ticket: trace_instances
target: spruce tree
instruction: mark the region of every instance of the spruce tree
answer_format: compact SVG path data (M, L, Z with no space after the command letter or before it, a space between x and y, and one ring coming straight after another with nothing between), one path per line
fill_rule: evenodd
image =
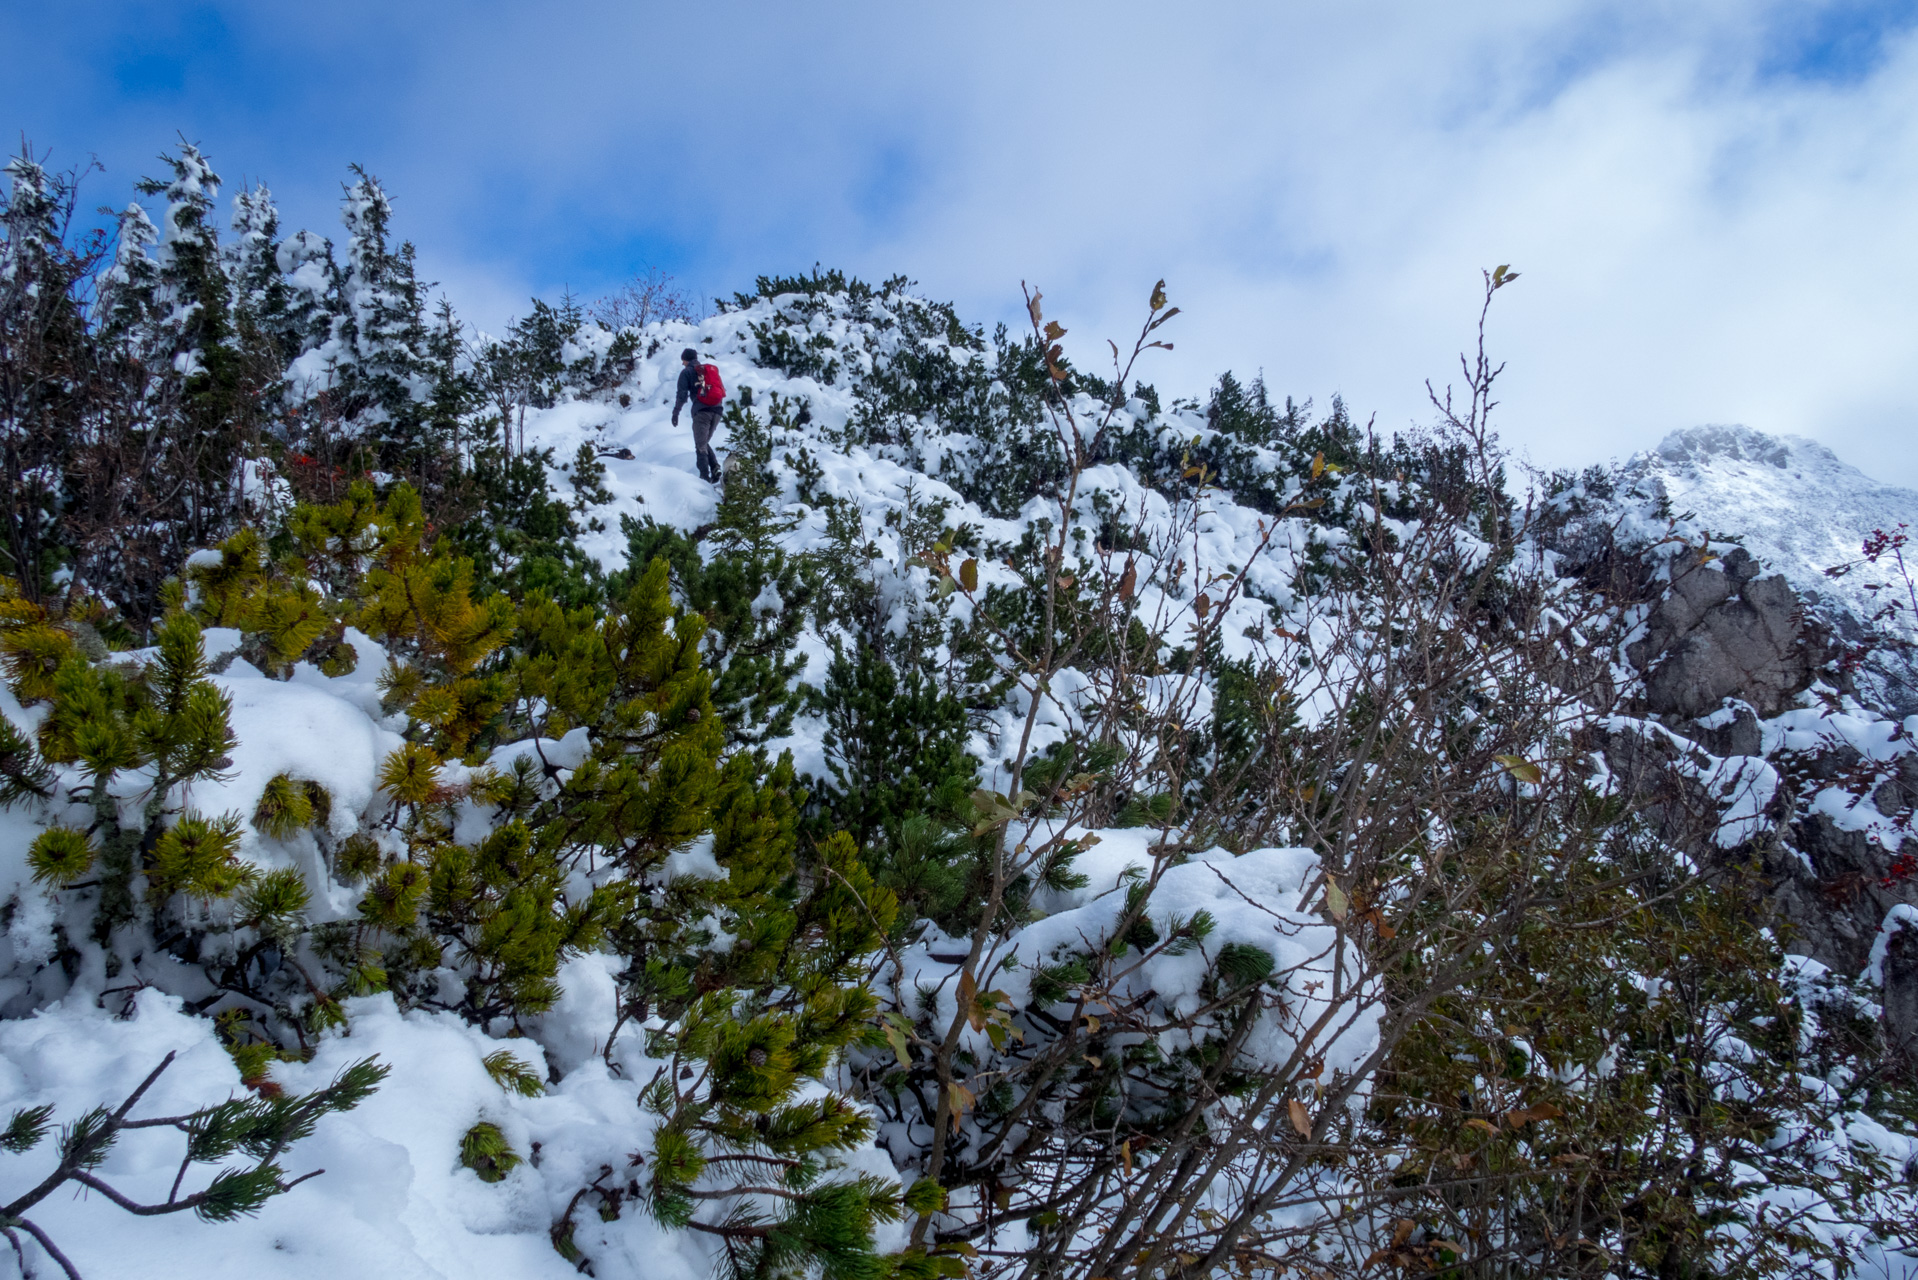
M232 238L224 248L223 263L232 288L234 323L243 340L256 337L263 342L276 382L290 362L304 350L293 313L294 296L281 269L278 212L267 186L261 184L235 194L231 218Z
M231 482L242 450L257 450L262 377L250 365L235 326L232 283L227 276L213 218L220 180L197 148L183 142L178 157L162 156L174 170L170 180L145 179L139 187L144 194L165 196L167 205L162 222L155 303L165 317L172 366L180 375L176 452L192 455L185 478L189 491L182 537L189 545L201 545L220 536L232 505ZM277 378L277 367L265 376Z
M100 279L97 313L101 344L140 355L155 317L159 269L151 254L160 234L144 207L135 202L126 206L117 216L117 241L112 264Z
M55 591L54 575L72 561L70 476L82 451L101 390L99 344L91 329L81 295L104 250L97 244L75 247L66 242L76 199L77 175L50 173L25 150L6 164L7 197L0 209L0 489L5 491L0 534L0 574L12 578L28 598L39 602Z
M391 201L379 181L356 164L352 169L356 179L344 189L341 217L347 232L346 261L339 275L334 334L338 346L344 412L367 438L401 462L425 446L420 434L431 381L425 357L426 333L424 297L414 269L413 245L390 246Z
M967 722L965 708L922 666L906 657L896 663L873 644L859 643L850 651L840 645L813 704L827 724L825 743L831 779L821 783L821 802L832 826L847 829L864 848L895 840L905 819L937 809L936 797L951 797L954 783L967 791L977 767L966 752Z
M331 242L310 231L300 229L276 244L272 258L284 289L284 310L276 315L269 307L262 315L262 322L288 364L323 347L332 337L338 270L333 258ZM305 379L308 385L289 389L300 398L319 384L325 369L311 369Z

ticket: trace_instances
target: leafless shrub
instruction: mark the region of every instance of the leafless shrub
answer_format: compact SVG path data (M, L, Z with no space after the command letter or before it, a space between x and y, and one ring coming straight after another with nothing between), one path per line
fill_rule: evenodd
M1086 545L1080 501L1088 452L1108 424L1080 422L1065 396L1046 404L1070 469L1019 592L985 590L977 563L937 547L927 561L971 601L1027 711L1006 748L1005 791L975 794L983 895L969 931L888 956L880 978L893 1047L853 1066L909 1165L946 1190L945 1207L914 1222L915 1246L970 1255L985 1276L1133 1278L1467 1268L1472 1275L1596 1274L1618 1257L1713 1259L1733 1269L1772 1266L1803 1243L1802 1219L1754 1212L1730 1181L1692 1195L1681 1170L1764 1162L1842 1199L1842 1184L1752 1116L1800 1102L1789 1067L1726 1087L1765 1099L1729 1123L1699 1121L1699 1099L1725 1080L1764 996L1765 945L1690 851L1709 846L1719 812L1696 786L1610 793L1594 771L1594 728L1619 709L1612 680L1619 614L1603 596L1559 577L1531 538L1534 511L1508 498L1490 417L1498 368L1480 340L1458 397L1437 393L1438 426L1399 454L1419 475L1336 477L1321 456L1296 503L1261 524L1254 559L1321 537L1298 608L1271 617L1258 661L1227 664L1220 631L1258 579L1252 566L1205 563L1206 473L1189 466L1170 518L1126 548ZM1558 1016L1577 1024L1564 1060L1585 1072L1607 1052L1601 1000L1650 1028L1677 1008L1618 999L1608 968L1667 973L1684 1000L1690 1039L1649 1091L1549 1091L1460 1047L1498 1054L1512 1037L1546 1043ZM1040 897L1122 805L1151 816L1150 862L1113 890L1115 907L1026 998L995 989L1001 972L1047 967L1022 941ZM1280 973L1236 946L1205 948L1208 924L1155 906L1155 893L1213 847L1303 846L1318 862L1294 901L1269 901L1233 886L1231 862L1209 863L1235 901L1271 916L1272 952L1305 946ZM1150 985L1155 962L1204 955L1199 998L1174 1002ZM1032 296L1032 325L1054 371L1061 334ZM1040 723L1071 726L1067 753L1035 751ZM1317 524L1321 502L1360 494L1339 527ZM1169 313L1158 290L1134 360ZM1216 699L1229 665L1238 701L1228 717ZM1601 1151L1646 1163L1600 1170ZM1729 970L1751 977L1750 990L1718 981ZM1485 301L1513 277L1487 273Z
M692 293L675 285L674 277L656 268L649 267L618 288L591 303L587 309L588 317L615 333L628 328L642 328L656 321L697 322L704 314Z

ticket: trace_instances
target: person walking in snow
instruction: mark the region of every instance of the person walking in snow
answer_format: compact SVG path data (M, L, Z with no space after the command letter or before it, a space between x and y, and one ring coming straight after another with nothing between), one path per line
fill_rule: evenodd
M678 379L672 422L676 427L682 409L690 399L692 403L692 429L699 475L710 483L719 483L723 475L719 462L711 447L711 439L718 424L725 395L725 387L714 364L701 362L697 351L690 346L682 351L682 370Z

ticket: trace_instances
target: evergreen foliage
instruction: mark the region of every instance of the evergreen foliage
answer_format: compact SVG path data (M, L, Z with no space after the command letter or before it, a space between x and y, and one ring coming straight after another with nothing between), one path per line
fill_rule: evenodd
M964 706L917 664L908 661L896 666L876 647L861 643L853 653L837 652L813 703L828 725L825 740L832 781L821 788L827 824L851 832L863 848L898 841L903 821L940 810L936 797L946 797L944 808L951 809L952 797L970 792L976 766L966 751L969 724Z

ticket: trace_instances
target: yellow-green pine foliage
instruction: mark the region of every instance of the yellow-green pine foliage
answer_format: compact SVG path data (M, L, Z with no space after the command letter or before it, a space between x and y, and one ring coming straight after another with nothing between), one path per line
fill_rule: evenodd
M536 1097L545 1092L545 1086L533 1069L509 1050L498 1050L483 1059L482 1064L492 1080L508 1093L526 1097Z
M180 788L197 779L216 777L231 765L230 701L210 680L198 620L175 610L155 630L155 656L143 664L111 663L92 620L61 617L23 605L0 588L0 639L14 692L47 705L31 744L9 725L0 730L0 798L9 803L48 791L47 763L80 765L85 780L68 794L93 808L93 821L85 836L56 827L40 834L29 854L36 879L56 891L97 883L95 934L100 939L137 917L142 907L134 883L143 871L147 877L146 902L157 908L175 893L205 899L228 897L246 882L249 872L237 859L240 815L209 818L180 810ZM148 770L139 817L130 823L113 788L115 777L132 769Z
M463 962L468 976L461 1010L476 1021L543 1012L558 998L557 970L564 957L598 946L612 924L633 904L631 885L601 885L570 904L564 894L567 878L564 866L534 848L530 831L520 822L510 822L475 847L443 844L430 854L426 927Z
M725 734L711 703L711 678L700 662L703 625L696 615L674 616L665 564L656 560L627 593L596 620L587 609L568 613L541 599L529 605L521 632L522 653L510 675L516 729L554 738L584 726L592 747L587 759L541 809L566 811L570 821L553 834L570 848L612 859L633 875L644 875L709 827Z
M192 610L205 626L244 628L252 601L266 583L264 552L258 533L249 527L237 532L220 545L218 562L193 565L187 569L185 577L198 588L198 598Z
M461 1144L461 1163L476 1173L483 1182L495 1183L503 1180L523 1159L511 1149L503 1132L495 1124L483 1121L475 1124L463 1137Z
M513 638L518 617L512 602L499 592L475 599L475 570L471 559L454 555L445 539L430 543L417 493L402 483L378 506L357 488L342 505L296 514L295 534L314 559L327 562L333 572L344 573L347 561L356 557L364 569L349 590L355 603L349 621L387 646L396 666L383 679L388 710L406 710L418 728L448 755L461 755L494 718L507 696L504 677L480 668Z
M284 772L268 780L256 809L254 825L261 833L276 839L286 839L312 823L314 816L313 800L307 786Z
M43 607L25 599L12 579L0 577L0 656L11 687L25 705L51 698L54 676L66 660L80 652L72 634Z
M78 763L92 776L99 840L65 829L44 834L32 854L36 876L54 888L100 878L102 929L175 897L231 900L230 923L289 953L309 945L331 975L304 1008L280 1013L313 1029L341 1021L343 996L390 989L403 1003L447 1007L494 1029L552 1007L565 959L588 949L610 948L628 962L621 997L627 1014L668 1020L653 1047L678 1065L646 1099L662 1119L648 1200L662 1221L691 1221L710 1191L759 1174L731 1157L755 1152L785 1164L795 1195L740 1257L743 1269L819 1268L850 1279L886 1269L870 1248L874 1226L903 1212L898 1186L884 1179L819 1176L871 1134L868 1115L842 1095L818 1091L844 1047L869 1035L875 1007L863 963L891 930L898 906L869 876L848 836L799 845L799 792L791 761L730 756L701 654L704 620L674 607L665 563L655 562L603 610L567 610L537 595L518 610L500 595L475 599L473 566L429 541L416 496L402 485L382 503L360 486L338 505L297 508L288 525L294 553L273 561L253 534L235 536L176 588L146 668L97 663L60 621L0 601L0 651L17 688L51 704L23 758ZM407 710L413 727L378 772L391 809L331 851L336 875L364 885L357 918L314 928L305 919L312 893L296 870L257 873L238 860L241 816L180 812L179 784L229 767L228 703L208 679L201 625L238 626L249 658L279 676L353 624L384 643L394 663L382 680L388 707ZM331 800L315 785L284 773L268 780L253 818L263 835L283 839L326 821ZM541 768L535 756L505 774L471 768L479 752L495 741L560 738L577 729L587 740L577 768ZM461 1141L461 1160L490 1182L505 1177L519 1158L484 1120ZM155 772L145 828L122 828L108 783L135 766ZM227 1036L250 1081L272 1060L263 1034ZM488 1063L503 1088L530 1095L541 1083L521 1062ZM670 860L704 840L723 875L700 874ZM144 871L148 894L136 902L130 887ZM488 831L466 837L476 810Z
M425 805L439 793L442 760L432 748L422 743L407 742L390 754L382 764L378 775L380 785L399 803L416 807Z
M214 820L188 812L161 836L153 850L148 871L150 890L158 896L176 892L203 899L225 898L248 881L250 870L237 859L241 825L238 815L228 814Z
M36 882L56 888L66 888L81 880L91 871L97 851L87 833L73 828L55 826L40 832L29 848L28 863Z
M306 578L303 565L296 559L271 565L258 533L248 527L235 533L219 546L219 561L190 566L185 576L197 591L192 613L203 626L233 627L243 632L242 653L268 676L288 679L295 662L310 656L317 659L337 656L336 608L330 607ZM331 633L336 644L328 648L320 642Z
M636 910L643 878L708 829L719 790L719 755L725 739L710 704L710 679L700 666L698 620L675 617L663 570L650 575L602 618L582 609L569 614L538 600L524 612L517 654L499 682L516 693L513 732L553 736L584 726L592 744L587 761L562 783L482 773L457 786L446 785L442 756L426 742L406 742L382 766L380 783L397 804L406 860L374 880L362 905L361 949L375 948L388 981L405 997L411 977L423 977L412 998L440 1004L440 984L422 973L445 962L459 965L467 981L454 1007L477 1022L541 1012L556 999L558 965L583 950L650 934ZM472 679L443 664L435 675L413 666L389 681L389 701L402 681L416 713L437 691ZM471 845L451 839L457 809L473 803L491 811L493 831ZM611 866L628 874L570 899L566 891L575 870ZM684 923L677 909L667 915L674 930Z

